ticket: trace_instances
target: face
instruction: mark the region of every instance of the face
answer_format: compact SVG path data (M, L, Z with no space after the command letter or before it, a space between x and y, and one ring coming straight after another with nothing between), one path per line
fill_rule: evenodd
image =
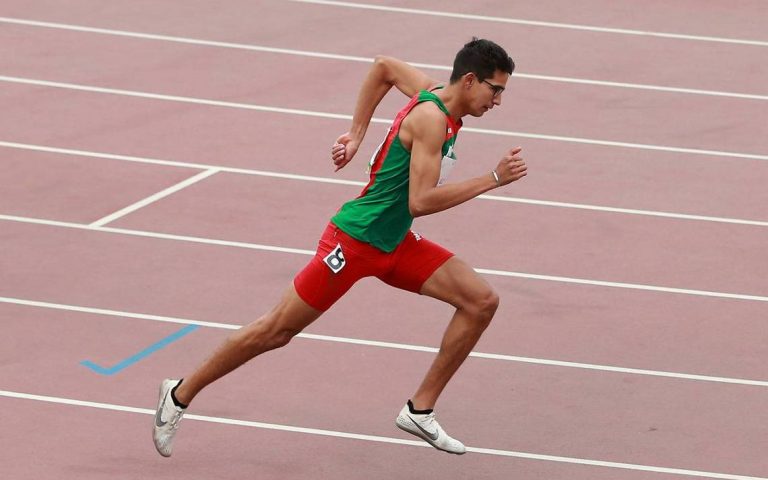
M510 75L505 72L496 70L494 76L481 81L476 76L472 75L467 79L471 81L469 89L471 93L470 100L470 110L469 114L476 117L480 117L486 112L496 106L501 104L501 99L508 80Z

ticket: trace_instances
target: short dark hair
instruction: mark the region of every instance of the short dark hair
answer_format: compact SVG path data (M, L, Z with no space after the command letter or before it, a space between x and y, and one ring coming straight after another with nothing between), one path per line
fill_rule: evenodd
M493 76L497 70L512 74L515 67L514 61L508 55L504 49L495 43L489 40L473 37L471 41L465 44L457 54L454 61L453 70L450 79L450 83L454 83L467 73L471 72L475 74L480 81L484 80Z

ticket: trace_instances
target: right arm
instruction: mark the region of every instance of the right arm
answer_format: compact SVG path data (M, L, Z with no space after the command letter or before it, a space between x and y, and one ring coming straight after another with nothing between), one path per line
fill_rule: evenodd
M354 156L365 135L376 107L393 86L410 98L422 89L430 89L440 83L407 63L392 57L377 56L362 85L359 93L350 130L338 138L332 149L332 159L337 171L345 166Z
M404 144L411 143L411 154L409 178L409 193L408 204L411 215L416 217L433 214L456 206L493 189L520 179L527 175L527 168L523 159L520 155L522 149L518 147L509 150L493 171L495 175L489 172L477 177L454 183L448 183L438 186L441 167L442 147L445 140L446 123L445 114L433 103L425 102L412 110L401 126L399 135Z
M419 145L414 138L414 151L411 162L409 189L409 211L413 217L428 215L448 209L474 198L488 191L518 180L527 175L527 167L520 154L521 148L517 147L508 151L500 161L494 170L496 177L490 172L479 176L455 183L447 183L441 186L437 186L437 182L440 172L440 150L436 148L437 155L425 155L424 151L429 152L429 144ZM433 142L434 147L441 145L442 139ZM499 181L494 180L498 175Z

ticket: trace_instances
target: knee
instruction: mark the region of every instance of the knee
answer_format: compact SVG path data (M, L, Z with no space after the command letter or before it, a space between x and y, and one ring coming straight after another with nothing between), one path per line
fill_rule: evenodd
M281 328L273 331L271 333L268 337L267 350L269 350L283 347L289 344L292 339L300 332L285 328Z
M492 288L488 288L473 296L467 309L471 312L473 317L474 317L485 327L490 323L499 305L500 299L498 294Z
M262 318L247 327L243 333L242 340L242 344L245 349L260 353L278 348L284 347L300 332L283 326L269 318Z

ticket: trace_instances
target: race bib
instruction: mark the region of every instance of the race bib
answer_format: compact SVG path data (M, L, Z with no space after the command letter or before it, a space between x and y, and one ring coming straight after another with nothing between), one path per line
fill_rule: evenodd
M443 184L447 181L449 175L457 162L457 159L453 151L452 145L451 147L450 145L447 154L442 158L441 165L440 176L437 185L439 186Z
M391 126L387 131L387 133L385 137L385 141L382 142L375 150L368 163L368 165L366 171L367 174L370 174L373 166L377 157L382 149L387 137L388 137L391 130Z
M338 245L324 258L324 262L331 270L335 274L340 272L344 267L346 263L342 249L340 244L336 244Z

